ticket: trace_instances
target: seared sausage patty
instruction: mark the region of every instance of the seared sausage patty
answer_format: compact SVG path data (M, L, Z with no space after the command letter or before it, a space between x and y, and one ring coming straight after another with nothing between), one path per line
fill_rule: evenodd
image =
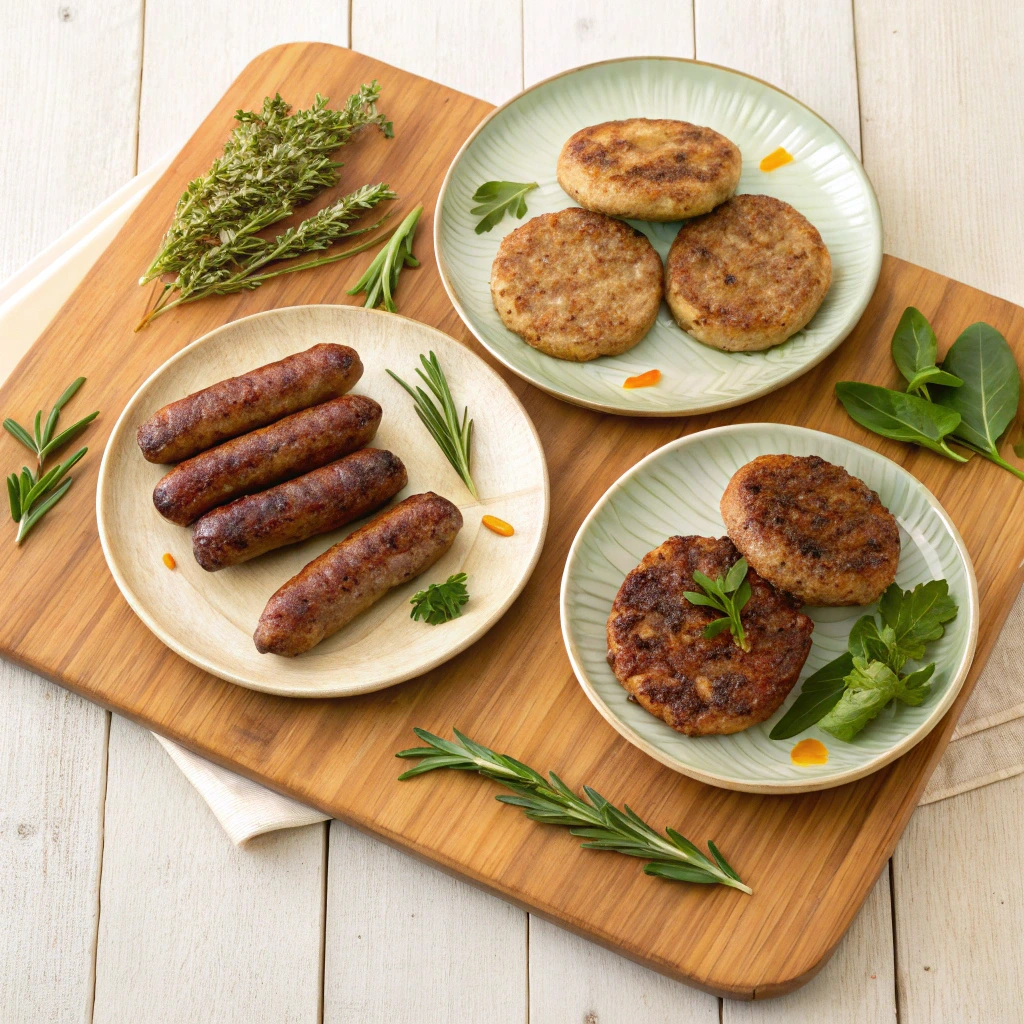
M739 149L731 141L712 129L676 120L637 118L607 122L579 130L565 142L557 162L557 179L564 190L584 208L617 217L670 222L708 212L734 193L740 177L742 161Z
M900 537L896 519L866 484L843 469L816 456L762 455L737 470L721 498L721 511L730 538L758 573L805 604L831 606L864 605L878 599L895 578L900 552Z
M624 223L598 213L572 208L535 217L503 238L493 264L491 278L492 300L505 326L533 347L555 358L581 362L601 356L621 354L636 345L654 324L662 297L662 266L658 254L645 236Z
M678 325L696 339L712 347L728 351L760 351L782 343L805 326L818 310L831 283L831 258L816 228L791 206L770 196L745 194L733 197L709 214L683 224L671 247L665 269L666 298Z
M144 457L153 463L171 463L181 461L224 441L273 422L286 415L347 393L361 377L363 370L358 354L347 346L324 343L216 384L163 407L138 429L137 440Z
M308 564L271 597L261 616L253 639L259 652L293 656L306 652L348 623L391 589L423 573L449 550L464 522L460 511L452 502L434 493L428 492L412 496L385 511Z
M679 732L692 736L734 733L766 720L780 707L796 682L810 650L813 624L789 595L779 592L752 570L747 573L752 595L740 614L750 651L740 649L728 628L709 640L703 637L704 628L722 614L712 609L691 604L682 596L685 591L701 592L692 575L698 570L713 580L725 575L740 556L730 540L676 535L651 552L626 577L616 597L607 624L608 661L621 684L641 706Z

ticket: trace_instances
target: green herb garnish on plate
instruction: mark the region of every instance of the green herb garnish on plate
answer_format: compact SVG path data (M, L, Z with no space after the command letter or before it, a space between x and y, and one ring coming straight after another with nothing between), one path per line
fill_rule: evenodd
M421 620L433 625L442 624L460 616L462 607L470 600L466 585L467 573L459 573L451 576L442 584L430 584L426 590L418 592L413 596L410 603L414 606L409 616L415 620Z
M732 632L735 644L745 651L750 651L750 645L746 639L741 619L741 611L752 595L748 578L748 563L741 557L729 570L725 576L713 581L700 571L693 572L693 579L703 590L704 594L691 591L684 592L684 596L689 603L700 606L710 607L723 613L723 617L712 621L703 630L703 637L710 640L728 627Z
M502 181L488 181L480 186L473 195L473 201L480 204L472 208L471 215L483 215L475 228L475 233L480 234L488 232L503 219L506 212L520 220L527 212L525 197L528 192L538 188L538 182L525 183Z
M707 844L713 860L704 855L695 845L670 827L662 834L655 831L627 806L620 810L590 787L584 787L584 798L579 797L552 771L547 779L528 766L507 755L500 755L453 729L456 741L446 740L416 727L414 732L427 746L401 750L396 757L417 760L421 763L398 776L401 781L441 768L476 772L512 790L512 795L501 794L495 798L500 802L518 807L531 819L546 824L568 826L570 834L588 840L580 845L587 849L609 851L648 860L644 867L645 874L676 881L724 885L748 893L752 891L725 860L713 842Z

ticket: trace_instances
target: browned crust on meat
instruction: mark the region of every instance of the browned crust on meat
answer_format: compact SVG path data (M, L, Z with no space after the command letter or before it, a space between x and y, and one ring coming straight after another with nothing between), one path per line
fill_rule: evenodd
M453 503L432 492L414 495L388 509L307 565L272 596L261 616L253 638L259 652L293 657L311 649L373 604L389 590L423 573L449 550L464 522L460 511Z
M381 407L372 399L359 395L346 395L285 417L268 426L227 441L179 464L159 481L152 497L158 511L172 522L185 526L213 508L323 466L366 445L375 434L381 418Z
M407 471L401 460L388 450L365 448L338 461L256 494L247 496L208 512L192 525L193 552L197 562L209 572L247 561L269 551L337 529L374 511L397 494L408 483Z
M900 535L896 519L864 482L818 456L762 455L737 470L721 498L721 510L729 536L748 561L762 576L807 604L831 606L864 605L876 600L895 579L900 553Z
M743 652L728 629L711 639L703 638L703 629L721 614L711 609L690 604L683 596L684 591L702 592L692 578L696 570L713 579L723 576L740 557L730 540L676 535L651 552L626 577L616 597L607 624L608 661L620 683L644 709L685 735L731 734L766 720L780 707L796 682L810 650L813 624L789 595L779 592L752 570L748 574L752 595L740 615L751 651Z
M535 217L503 238L492 267L491 292L494 305L505 326L540 351L557 358L580 362L628 351L644 337L656 320L663 292L662 267L659 256L645 235L618 220L585 210L572 208Z
M593 125L576 132L565 143L558 158L557 177L563 189L584 208L617 217L659 221L679 220L708 212L734 193L741 174L742 158L739 149L728 139L712 129L677 120L636 118Z
M709 214L682 225L671 247L665 269L665 297L680 327L702 343L727 351L760 351L783 342L807 325L819 308L831 283L831 257L816 228L791 206L770 196L739 194Z
M173 463L188 458L221 442L269 424L289 414L347 393L362 376L363 367L356 351L344 345L322 343L278 361L259 367L239 376L222 381L163 407L138 429L137 439L144 458L153 463Z

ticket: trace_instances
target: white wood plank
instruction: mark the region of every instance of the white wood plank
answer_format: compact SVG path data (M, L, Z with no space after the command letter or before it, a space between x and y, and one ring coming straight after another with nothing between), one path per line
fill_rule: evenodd
M529 952L530 966L530 1024L706 1024L719 1024L719 1000L638 965L541 919L531 916Z
M835 128L859 155L860 137L852 9L850 0L801 0L787 3L780 0L695 0L696 57L704 61L726 65L772 83L810 106Z
M479 1024L484 1021L517 1022L526 1020L527 922L524 912L337 822L331 822L324 981L324 1024L408 1024Z
M473 0L447 0L443 3L416 2L412 0L352 0L352 47L361 52L496 104L504 102L522 88L522 24L520 5L507 3L484 4Z
M895 999L895 980L889 875L887 869L879 879L860 912L830 961L812 981L792 994L767 1001L745 1002L724 1001L722 1024L847 1024L893 1024L896 1018Z
M178 0L145 0L145 56L140 107L139 166L144 167L168 151L179 149L250 59L274 45L300 40L348 45L348 4L342 0L304 0L300 3L260 2L239 3L234 0L207 0L185 4Z
M1024 775L918 809L895 853L896 930L899 1004L901 1024L929 1024L940 1021L1007 1022L1020 1020L1024 1001L1024 877L1022 870L1021 837L1024 833Z
M264 1022L313 1024L319 1020L325 829L318 825L259 836L241 849L230 844L209 808L147 731L115 715L111 723L100 917L96 963L95 1024L215 1021L219 1024Z
M924 4L903 4L880 0L858 0L855 5L865 165L879 195L887 251L1012 300L1024 303L1024 278L1018 240L1024 235L1024 196L1016 185L1024 158L1024 133L1020 129L1024 91L1024 18L1017 0L981 0L968 4L945 0Z
M649 0L641 5L625 3L597 3L575 0L553 3L548 0L523 0L524 77L527 85L576 66L614 58L655 54L693 58L694 52L692 3L670 0ZM656 35L652 37L652 26L656 26Z
M141 0L105 0L101 3L54 2L50 3L4 3L0 9L0 35L3 57L0 61L0 118L4 126L4 140L0 148L0 225L0 281L7 277L134 174L135 136L141 49Z
M14 665L0 661L0 966L0 1017L9 1021L84 1022L90 1020L93 986L93 953L97 926L107 712Z

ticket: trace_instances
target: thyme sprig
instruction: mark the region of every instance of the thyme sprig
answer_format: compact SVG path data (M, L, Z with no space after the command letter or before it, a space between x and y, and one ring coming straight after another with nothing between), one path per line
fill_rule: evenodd
M398 777L403 780L441 768L476 772L510 789L513 795L500 794L495 798L500 802L521 808L530 819L547 824L567 826L571 834L584 839L583 848L615 852L648 860L644 867L645 874L678 881L723 885L752 893L710 840L707 845L713 860L704 855L695 845L671 828L667 828L664 835L655 831L627 806L620 810L590 787L583 787L585 798L579 797L552 771L547 780L533 769L509 756L498 754L453 729L456 742L443 739L422 729L414 728L415 735L428 745L399 751L396 757L421 761Z

